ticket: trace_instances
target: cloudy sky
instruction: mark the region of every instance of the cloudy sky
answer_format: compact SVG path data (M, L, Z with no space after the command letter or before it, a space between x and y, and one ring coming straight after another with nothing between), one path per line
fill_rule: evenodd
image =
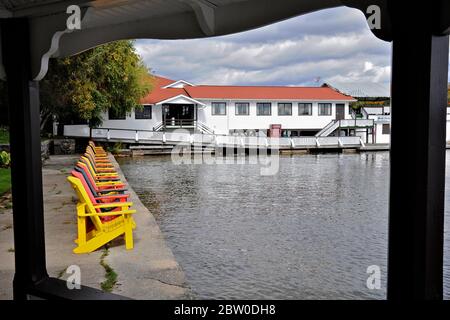
M237 34L206 39L161 41L157 40L140 40L136 42L136 48L148 67L156 74L175 79L182 79L198 84L279 85L316 85L325 81L362 82L377 82L388 83L390 79L390 64L391 44L376 38L369 30L363 15L360 11L343 7L334 9L325 10L298 17L258 29Z

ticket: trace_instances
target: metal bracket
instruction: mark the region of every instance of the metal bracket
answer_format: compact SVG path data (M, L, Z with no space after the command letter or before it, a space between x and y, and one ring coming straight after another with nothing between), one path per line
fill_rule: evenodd
M203 33L207 36L211 36L215 35L215 11L216 5L206 0L180 0L189 5L194 11L199 25Z
M60 13L49 16L35 17L30 18L29 28L30 36L31 79L38 81L43 79L48 70L49 59L56 56L59 49L60 40L64 34L72 33L78 31L69 30L66 25L68 16L66 13ZM6 80L6 74L4 70L2 53L0 49L0 79ZM81 8L81 25L83 25L84 18L89 8ZM0 47L1 45L1 38L0 40Z

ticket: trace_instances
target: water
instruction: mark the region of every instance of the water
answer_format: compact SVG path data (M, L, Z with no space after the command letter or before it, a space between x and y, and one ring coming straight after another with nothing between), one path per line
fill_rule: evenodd
M186 277L195 297L201 299L383 299L386 294L386 278L389 166L389 153L341 154L281 156L279 173L274 176L261 176L259 164L174 165L169 157L123 158L119 162L129 182L149 209L155 216L177 260L185 271ZM366 285L367 269L371 264L381 267L381 290L369 290ZM445 266L445 285L446 299L450 296L450 260L447 254ZM446 249L450 248L449 223L446 219ZM447 198L450 204L449 192Z

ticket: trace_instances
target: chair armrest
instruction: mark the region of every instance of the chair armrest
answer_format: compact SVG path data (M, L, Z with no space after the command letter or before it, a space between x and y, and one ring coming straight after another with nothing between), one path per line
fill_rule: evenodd
M100 161L96 160L95 163L96 161L96 166L104 166L115 167L109 162L104 161Z
M95 181L97 185L100 184L107 184L111 183L118 184L123 184L123 182L121 182L120 178L116 177L104 177L102 178L96 178Z
M96 191L100 192L104 192L121 191L125 191L127 190L124 185L106 185L102 186L99 186L98 190Z
M97 173L96 176L99 177L118 177L118 174L113 172L109 173Z
M96 167L96 169L94 169L98 172L97 174L105 173L116 174L117 174L117 171L112 168L108 168Z
M108 180L104 180L96 183L96 185L100 187L101 186L124 186L126 185L122 182L117 180L113 181Z
M104 182L99 182L95 184L99 187L115 187L115 188L119 187L121 188L125 186L125 185L126 184L121 181L113 181L107 182L109 181L102 181Z
M77 215L87 217L94 216L98 216L100 217L105 216L109 216L126 215L130 215L136 213L136 210L121 210L123 211L118 211L103 213L96 213L80 214Z
M112 165L112 164L109 160L105 159L100 159L94 158L94 160L97 164L108 165Z
M118 195L108 195L97 197L94 198L97 200L104 200L121 199L125 199L129 197L131 195L127 194L120 194ZM126 202L121 202L124 203Z
M116 202L114 203L100 204L94 205L94 208L98 209L107 208L126 207L129 207L133 205L133 203L131 202Z
M97 194L104 195L102 194L107 194L112 192L116 192L117 193L122 194L126 191L128 190L126 189L103 189L99 191L97 191Z

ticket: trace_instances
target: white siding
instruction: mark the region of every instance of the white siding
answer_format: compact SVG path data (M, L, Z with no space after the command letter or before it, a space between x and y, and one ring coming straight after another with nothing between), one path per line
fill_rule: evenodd
M267 100L263 101L235 100L198 100L207 106L198 106L198 120L218 134L228 134L230 130L239 129L269 129L271 124L281 124L282 129L312 129L319 130L336 118L336 103L343 103L345 106L345 119L351 119L349 112L349 103L340 101L284 101L280 100L274 101ZM151 130L162 121L162 105L152 105L152 119L143 120L135 119L134 111L127 115L126 120L109 120L107 112L103 114L103 122L102 127L107 128L141 130ZM272 114L269 116L257 116L257 102L272 102ZM226 115L212 115L211 102L227 102L227 111ZM332 103L332 112L330 116L318 116L318 103ZM278 102L283 103L292 103L292 115L278 116ZM235 110L235 102L244 102L249 103L249 115L236 115ZM298 103L312 103L312 115L308 116L298 115Z
M383 124L387 124L391 125L388 123L377 122L375 126L376 133L375 140L376 143L390 143L390 134L383 134L382 128L383 126Z
M216 100L200 100L208 106L199 109L198 116L198 120L212 129L219 134L228 134L229 130L238 129L269 129L271 124L281 124L282 129L315 129L320 130L330 122L336 118L336 114L335 103L345 103L345 118L350 120L351 116L348 113L348 102L322 101L320 103L332 103L332 114L329 116L318 116L318 102L304 101L272 101L268 100L264 101L232 100L222 100L218 99ZM269 116L257 116L257 102L272 102L272 114ZM227 115L212 115L211 102L227 102ZM302 102L307 103L312 103L312 115L308 116L298 116L298 103ZM288 116L278 116L278 102L285 103L292 103L292 115ZM249 102L249 115L236 115L235 106L236 102Z
M152 119L135 119L135 114L134 109L129 115L128 113L125 120L109 120L107 111L102 114L103 122L101 127L106 128L122 129L141 130L152 130L156 125L162 121L162 110L160 105L152 105Z

